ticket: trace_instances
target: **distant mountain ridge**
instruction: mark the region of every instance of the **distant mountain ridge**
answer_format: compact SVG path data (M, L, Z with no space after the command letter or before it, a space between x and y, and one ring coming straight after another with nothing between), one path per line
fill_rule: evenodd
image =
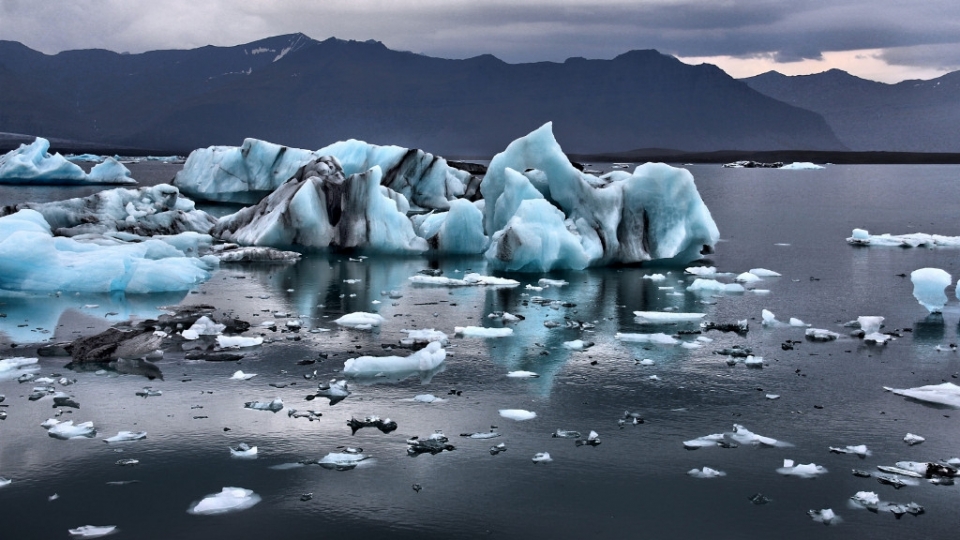
M752 88L773 98L821 114L841 141L853 151L960 152L960 72L952 72L930 81L908 80L893 85L866 80L837 69L818 74L799 76L787 76L774 71L741 80Z
M562 63L508 64L488 54L464 60L450 60L391 50L376 41L313 40L302 33L265 39L237 46L122 54L101 50L68 51L48 56L15 42L0 42L0 131L181 152L216 144L239 145L246 136L313 149L348 138L420 148L443 155L488 156L548 121L553 121L556 136L566 150L579 153L612 152L648 147L670 148L687 151L804 149L809 150L845 150L844 146L819 115L763 95L711 65L691 66L652 50L628 52L611 60L569 59Z

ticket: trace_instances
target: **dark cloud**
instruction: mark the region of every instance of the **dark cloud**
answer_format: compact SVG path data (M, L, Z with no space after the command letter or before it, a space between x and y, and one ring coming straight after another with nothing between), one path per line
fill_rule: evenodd
M45 1L3 0L0 4L0 38L18 40L45 52L94 47L133 52L162 48L190 48L208 44L232 45L282 33L303 32L315 38L378 39L390 47L455 59L489 53L511 62L562 60L570 57L611 58L627 50L651 48L684 57L729 56L744 58L762 56L784 62L821 58L824 52L866 49L885 49L882 59L893 64L954 67L960 51L960 3L955 0L714 0L535 0L520 2L501 0L418 0L388 2L375 0L243 0L49 0Z

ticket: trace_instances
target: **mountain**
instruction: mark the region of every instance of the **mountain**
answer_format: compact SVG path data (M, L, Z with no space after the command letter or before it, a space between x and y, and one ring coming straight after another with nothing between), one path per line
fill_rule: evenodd
M819 113L827 122L842 142L852 150L865 151L954 152L960 152L960 138L956 127L960 124L960 70L928 81L910 80L894 84L888 84L861 79L836 68L819 74L800 76L786 76L777 72L769 72L742 80L752 88L777 100Z
M246 136L313 149L347 138L419 148L444 155L488 156L547 121L553 121L555 134L566 150L584 153L656 147L693 151L729 149L771 150L784 149L841 150L845 148L819 115L768 97L710 65L691 66L652 50L628 52L611 60L570 59L564 62L508 64L488 54L459 61L391 50L376 41L315 40L297 33L235 46L120 54L102 50L82 50L46 55L15 42L0 42L0 131L184 152L213 144L239 145Z

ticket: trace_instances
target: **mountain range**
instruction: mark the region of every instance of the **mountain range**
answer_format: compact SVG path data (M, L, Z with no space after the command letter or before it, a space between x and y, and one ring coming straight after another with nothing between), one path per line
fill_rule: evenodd
M711 64L692 66L653 50L630 51L610 60L569 59L564 62L508 64L488 54L458 61L393 50L376 41L314 40L300 33L234 46L121 54L104 50L76 50L47 55L15 42L0 40L0 132L22 133L110 146L182 153L214 144L239 145L246 136L303 148L318 148L348 138L419 148L447 156L488 157L549 120L560 143L570 153L591 154L647 148L667 148L686 152L877 149L958 151L960 140L929 147L923 122L948 129L951 117L937 111L960 109L955 86L918 89L865 81L839 72L804 79L772 73L738 81ZM896 99L910 106L898 114L875 115L876 107L888 111ZM826 94L817 86L836 77L835 92ZM906 133L903 128L916 111L924 111ZM883 127L886 120L900 123L898 131Z

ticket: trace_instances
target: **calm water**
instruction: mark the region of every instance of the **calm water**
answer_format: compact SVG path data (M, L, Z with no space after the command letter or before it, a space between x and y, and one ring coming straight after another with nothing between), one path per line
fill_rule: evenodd
M58 441L38 426L54 413L50 398L29 402L32 384L0 379L7 419L0 422L0 475L14 481L0 490L3 538L60 538L79 525L117 525L128 538L415 538L701 538L953 538L960 523L960 487L909 486L900 490L849 474L902 460L933 461L960 455L958 412L911 402L883 391L881 386L906 387L957 380L960 355L934 350L957 340L959 312L955 298L941 319L928 319L903 274L932 265L960 277L957 249L852 249L844 240L856 226L878 233L926 232L960 236L960 166L831 166L821 171L734 170L702 165L689 167L723 237L710 261L722 271L739 272L761 266L784 274L755 285L771 292L701 298L683 291L692 280L676 269L620 268L551 274L571 285L534 292L523 288L543 275L518 275L518 289L454 289L413 287L406 279L424 267L440 267L448 277L486 269L482 259L351 261L345 256L313 255L290 267L225 267L191 294L141 298L8 299L2 306L0 357L31 353L9 343L68 339L132 315L151 316L159 305L208 302L256 325L279 311L299 315L306 328L297 334L265 332L275 341L253 350L238 364L184 361L182 353L169 352L159 363L165 380L66 371L64 359L41 358L42 374L62 373L78 381L67 389L83 407L63 417L94 422L100 439L122 430L146 430L148 439L117 446L94 440ZM347 357L390 354L405 328L436 328L452 335L454 325L499 325L485 316L499 309L526 316L510 338L484 340L452 338L444 370L398 381L353 382L353 395L334 406L304 399L316 386L301 376L316 369L321 380L336 376ZM617 342L615 332L674 332L695 327L639 325L632 310L703 311L711 321L752 320L747 336L707 332L714 341L697 350ZM863 315L886 316L886 330L913 329L882 348L844 337L833 343L800 343L794 351L781 351L781 342L804 339L802 328L763 329L758 322L763 308L847 335L842 323ZM681 441L728 430L734 423L793 444L790 448L683 449ZM227 485L252 489L264 499L250 510L217 516L189 516L187 506ZM341 446L358 446L374 458L355 470L340 472L311 467L276 470L273 466L321 457ZM888 501L920 503L927 513L901 518L848 508L847 498L865 489ZM2 188L0 201L45 200L88 194L91 188ZM351 311L378 311L387 319L379 333L340 330L330 321ZM437 431L447 434L456 451L408 458L405 440ZM319 422L242 408L245 401L282 398L286 407L322 411ZM762 370L728 366L715 350L734 345L750 347L768 363ZM826 466L830 473L809 481L776 474L785 458ZM346 420L373 414L395 419L400 429L387 435L368 427L351 436ZM176 166L148 164L130 167L143 184L169 180ZM581 446L549 435L558 428L600 433L600 447ZM845 521L831 528L812 522L806 510L832 508ZM227 447L243 441L260 448L257 460L232 460ZM866 444L874 454L864 459L828 453L827 447ZM497 415L504 407L536 411L537 418L519 423ZM544 327L544 320L593 322L592 331ZM728 473L724 478L699 480L685 472L705 465ZM530 294L575 303L575 307L554 309L529 302ZM494 424L503 437L490 440L461 439L460 433L489 430ZM644 425L616 426L624 410L642 412ZM568 352L561 343L580 338L597 343L585 352ZM504 374L517 368L541 373L538 379L509 379ZM427 392L448 400L426 405L405 400ZM147 384L164 392L161 397L139 398L134 393ZM259 374L247 382L227 380L236 369ZM927 438L912 448L901 441L908 431ZM747 498L759 491L774 501L755 507ZM531 457L546 450L554 462L534 466ZM121 457L141 460L135 468L114 465ZM641 279L654 272L669 273L663 283ZM508 451L492 457L487 449L502 441ZM404 297L392 301L380 293L399 289ZM637 358L653 359L655 366L638 366ZM302 359L322 360L311 366L296 365ZM107 481L138 480L118 487Z

